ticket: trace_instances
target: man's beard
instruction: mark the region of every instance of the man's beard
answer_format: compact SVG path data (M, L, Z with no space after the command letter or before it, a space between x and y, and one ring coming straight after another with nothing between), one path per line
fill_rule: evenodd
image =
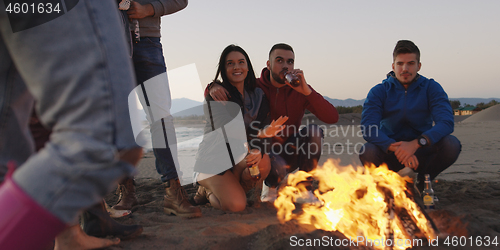
M281 78L280 73L276 73L271 71L271 76L276 82L280 84L285 85L286 83L284 78Z

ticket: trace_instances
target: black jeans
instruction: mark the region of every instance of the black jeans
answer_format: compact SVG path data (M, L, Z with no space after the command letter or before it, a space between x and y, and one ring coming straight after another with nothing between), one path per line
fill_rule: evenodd
M415 153L419 163L419 167L417 169L419 181L424 181L425 174L429 174L431 179L433 179L440 173L453 164L457 159L461 151L461 145L459 140L455 136L449 135L444 137L436 143L427 147L420 147ZM375 164L373 165L378 166L384 163L387 163L389 169L397 172L405 167L400 163L393 152L387 153L374 144L366 143L360 151L359 157L363 165Z
M282 145L274 145L269 155L271 163L271 170L265 181L266 185L272 187L276 187L283 178L289 173L298 168L301 170L308 172L316 168L318 162L321 155L322 145L322 140L324 137L324 132L320 127L314 124L311 124L293 135Z

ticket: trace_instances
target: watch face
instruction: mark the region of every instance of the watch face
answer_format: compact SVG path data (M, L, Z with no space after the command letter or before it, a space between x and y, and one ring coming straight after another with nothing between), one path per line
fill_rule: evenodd
M420 145L425 146L427 144L427 140L426 139L422 137L422 138L419 139Z

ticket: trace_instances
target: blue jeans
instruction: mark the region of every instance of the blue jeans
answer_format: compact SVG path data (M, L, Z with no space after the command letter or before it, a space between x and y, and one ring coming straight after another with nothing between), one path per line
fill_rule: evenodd
M161 180L166 183L168 180L178 178L178 170L180 175L183 175L179 168L177 170L173 158L178 156L172 154L172 151L176 152L175 143L168 143L167 134L175 137L175 132L172 117L169 112L166 117L164 117L158 122L154 122L151 126L151 132L153 143L153 145L164 145L167 147L153 147L153 151L156 159L155 162L157 172L161 175ZM162 48L159 37L141 37L139 43L134 43L133 50L133 61L138 84L142 84L156 76L166 72L166 67L163 55ZM164 97L168 109L169 111L171 101L169 95ZM155 140L163 140L165 143L155 142ZM173 133L168 133L169 130L174 130ZM145 104L149 106L148 100ZM147 95L152 95L155 93L150 93ZM175 138L170 139L175 141Z
M273 146L269 155L271 162L271 170L265 181L266 185L272 187L276 187L285 177L289 173L297 169L308 172L316 168L321 155L322 145L322 141L324 137L324 132L319 126L312 124L303 128L297 133L289 137L283 145L273 145Z
M119 150L137 148L131 126L128 110L128 96L134 85L132 65L128 56L124 32L114 0L89 0L80 2L66 14L47 22L29 29L13 33L4 9L0 10L0 171L2 178L6 171L6 163L13 159L20 165L13 176L14 181L37 203L66 223L74 223L80 211L96 203L115 188L119 180L134 173L133 166L119 159ZM33 100L37 101L35 107L41 122L53 131L50 140L42 150L33 155L33 142L28 129L28 119L31 113Z
M415 153L419 163L419 167L417 168L418 176L420 183L424 182L425 174L429 174L431 179L433 179L440 173L453 164L457 159L461 151L461 143L454 135L449 135L442 138L441 140L434 144L426 147L419 148ZM397 172L405 167L400 163L393 152L387 153L374 144L366 143L360 151L359 157L363 165L371 164L372 163L376 166L386 163L389 169Z

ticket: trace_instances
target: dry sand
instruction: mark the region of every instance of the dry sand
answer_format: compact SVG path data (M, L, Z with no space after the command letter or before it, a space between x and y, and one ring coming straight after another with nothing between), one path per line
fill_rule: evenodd
M298 248L291 246L290 236L306 239L319 239L323 236L343 238L341 233L318 230L292 222L281 224L277 220L275 207L268 203L263 203L258 206L252 206L239 213L225 213L208 206L201 206L203 217L194 219L186 219L164 214L161 207L164 189L157 177L152 178L144 177L154 172L154 156L148 153L138 167L140 172L137 180L137 193L140 204L133 208L132 217L118 220L126 224L137 223L144 226L144 233L137 238L123 242L108 249L291 249ZM437 209L430 214L443 235L460 236L472 236L474 240L481 236L496 237L500 246L500 155L500 104L456 123L454 135L462 142L462 152L456 163L438 176L437 183L433 183L436 194L439 198ZM359 121L359 114L342 115L337 126L327 125L327 129L321 164L329 158L340 159L342 165L352 164L359 165L356 154L349 155L349 152L355 152L357 143L365 143L357 132ZM117 198L115 194L110 194L107 198L109 204L114 204ZM363 249L360 247L328 247L328 249ZM188 193L192 194L197 190L190 185L186 186ZM458 249L478 249L475 242L471 246ZM499 245L485 249L500 249ZM320 247L309 247L306 249L320 249ZM413 249L428 249L422 246ZM443 248L443 241L437 249Z

